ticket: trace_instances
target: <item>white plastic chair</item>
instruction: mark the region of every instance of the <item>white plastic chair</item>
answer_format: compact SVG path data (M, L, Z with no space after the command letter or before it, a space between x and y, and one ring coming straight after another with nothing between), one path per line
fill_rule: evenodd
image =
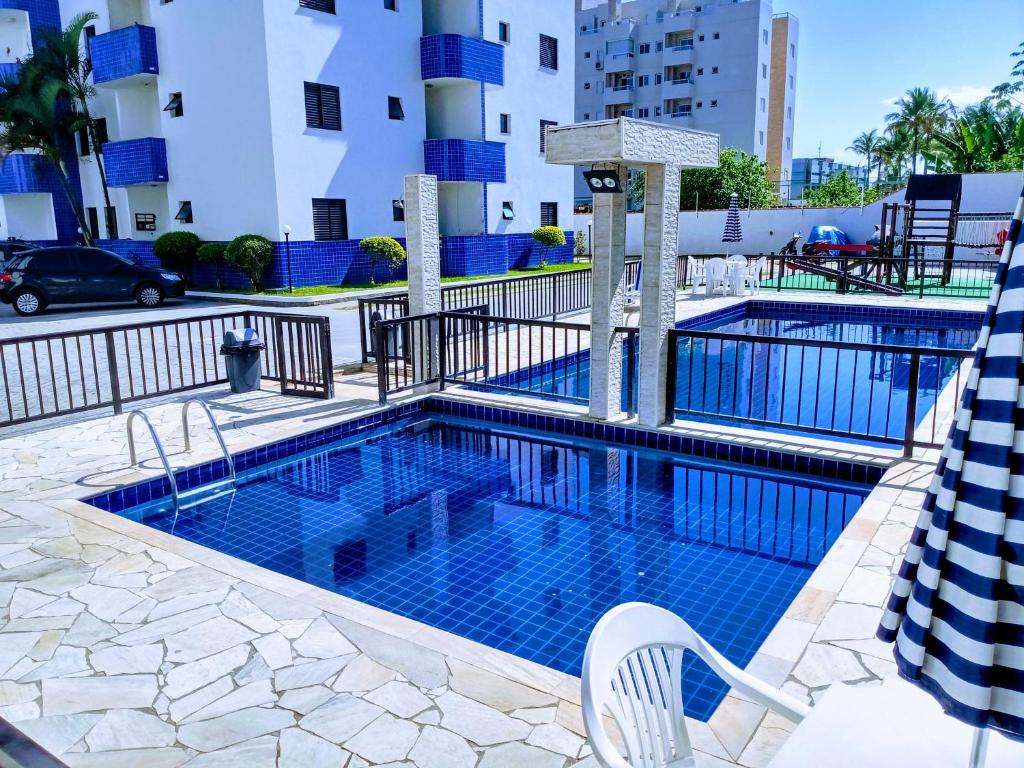
M584 657L582 676L582 706L584 723L589 742L598 761L605 768L692 768L695 764L684 716L682 697L682 663L684 651L690 650L705 662L720 678L746 697L778 712L797 724L811 711L808 706L738 668L713 649L682 619L667 610L644 603L626 603L616 607L602 617L591 634ZM611 716L622 735L626 750L625 760L619 753L605 729L605 714Z
M728 267L725 259L718 257L708 259L705 263L705 294L719 293L724 294L728 293Z
M703 285L707 293L707 285L706 264L696 261L692 256L687 256L688 272L691 284L691 293L695 295L699 286Z
M767 257L762 256L756 260L753 264L748 266L744 279L744 289L749 288L756 294L760 292L760 284L762 272L767 265Z
M725 260L729 263L740 263L747 264L747 258L743 255L735 254L730 256Z

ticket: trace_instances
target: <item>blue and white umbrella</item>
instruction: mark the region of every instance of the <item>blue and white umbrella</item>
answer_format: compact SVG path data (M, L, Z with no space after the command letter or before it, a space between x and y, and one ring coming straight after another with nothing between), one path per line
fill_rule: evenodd
M895 643L894 655L901 676L933 695L949 715L977 728L971 765L983 763L988 729L996 730L1013 739L1024 740L1024 235L1022 231L1024 196L1022 192L1000 262L972 371L877 634L880 640Z
M722 239L722 243L736 243L741 242L743 238L739 215L738 200L738 193L732 193L725 226Z

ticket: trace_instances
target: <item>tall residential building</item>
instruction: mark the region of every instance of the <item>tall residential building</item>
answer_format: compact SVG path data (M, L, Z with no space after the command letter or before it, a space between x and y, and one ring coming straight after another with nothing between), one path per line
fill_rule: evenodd
M228 240L242 233L259 233L279 244L287 227L302 282L353 281L345 266L358 259L357 239L373 235L404 236L403 176L421 172L438 176L444 268L450 275L502 272L530 257L532 229L544 223L572 228L572 170L544 164L544 126L572 121L574 22L568 2L527 4L515 0L75 0L4 0L0 28L20 45L9 47L5 62L14 66L29 54L42 29L64 24L81 11L95 11L100 16L86 31L97 95L92 113L100 119L98 148L84 133L75 140L69 163L90 231L105 245L138 256L160 232L193 231L205 241ZM78 227L53 184L25 169L39 161L27 158L0 168L0 235L47 240L73 241ZM107 214L97 160L105 165L111 209Z
M791 200L802 200L806 189L818 187L833 177L845 171L850 178L860 187L865 190L870 185L866 166L840 163L831 158L819 157L812 158L795 158L792 162L791 189L790 196Z
M626 116L719 133L723 147L737 148L767 161L782 182L791 165L799 27L796 18L788 14L773 15L771 0L576 0L576 121L600 120ZM588 196L585 184L577 178L577 196Z

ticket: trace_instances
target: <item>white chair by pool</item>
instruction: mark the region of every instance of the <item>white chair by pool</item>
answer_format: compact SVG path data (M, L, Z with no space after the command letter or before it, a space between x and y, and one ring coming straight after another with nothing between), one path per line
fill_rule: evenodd
M629 313L640 310L640 303L642 286L643 264L638 264L635 280L632 285L628 286L624 293L624 310Z
M746 697L778 712L797 724L811 711L808 706L740 669L719 654L681 618L664 609L644 603L626 603L611 610L600 619L592 633L585 652L582 675L582 706L585 729L598 762L605 768L686 768L696 765L684 716L682 696L682 664L684 652L690 650L704 661L720 678ZM610 715L621 733L626 749L626 760L622 757L606 730L605 715Z
M725 259L718 257L708 259L705 263L705 294L725 294L729 292L728 279L728 264Z
M707 282L706 265L695 260L692 256L687 256L688 274L691 285L691 293L696 294L698 287L703 285L705 289L705 294L707 291Z
M760 289L761 276L767 264L767 257L762 256L752 264L748 266L744 277L745 289L748 288L754 293L759 293Z

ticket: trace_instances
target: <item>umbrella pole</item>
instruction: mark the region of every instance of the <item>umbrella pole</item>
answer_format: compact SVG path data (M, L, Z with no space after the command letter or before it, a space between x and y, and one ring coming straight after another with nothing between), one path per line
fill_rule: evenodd
M985 764L989 735L989 731L984 728L976 728L974 734L969 764L969 768L982 768Z

